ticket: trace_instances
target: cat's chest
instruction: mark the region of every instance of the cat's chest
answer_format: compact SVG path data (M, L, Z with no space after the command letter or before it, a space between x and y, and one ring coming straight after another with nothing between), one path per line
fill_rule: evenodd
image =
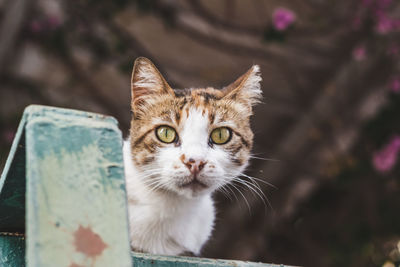
M184 210L168 206L172 203L159 203L155 205L148 203L129 205L129 210L131 231L132 247L155 253L164 254L179 254L188 251L198 254L202 245L206 242L210 235L212 230L214 219L214 210L211 198L202 202L200 206L190 207Z
M137 226L142 225L143 227L150 228L155 232L167 235L169 234L180 235L180 233L190 234L192 230L194 235L198 232L194 229L203 229L202 225L206 224L214 220L214 210L211 198L207 198L198 203L190 205L180 205L166 201L142 202L131 204L129 206L129 212L131 216L130 220L136 223Z

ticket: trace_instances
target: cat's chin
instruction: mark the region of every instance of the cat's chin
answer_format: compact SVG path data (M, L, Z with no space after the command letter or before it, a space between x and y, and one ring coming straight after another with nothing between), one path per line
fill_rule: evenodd
M178 195L181 197L183 197L187 198L192 199L204 196L209 194L209 190L200 190L189 188L184 188L186 189L181 189L178 191Z
M177 185L177 191L178 195L188 198L193 198L200 197L206 195L210 193L210 187L207 185L195 179L187 183Z
M188 188L194 191L199 191L205 189L209 188L208 187L205 183L202 182L197 179L193 179L192 181L182 184L179 185L180 188Z

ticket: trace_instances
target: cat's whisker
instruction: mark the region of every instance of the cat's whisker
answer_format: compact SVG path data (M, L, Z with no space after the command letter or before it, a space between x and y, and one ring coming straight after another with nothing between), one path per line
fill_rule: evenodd
M253 159L268 161L276 162L280 162L281 160L278 159L268 158L259 157L251 155L250 158Z
M140 170L144 173L147 173L152 172L150 173L158 172L158 173L164 170L162 169L164 168L152 168L154 169L150 168L145 168L147 169Z
M225 189L227 188L221 187L216 190L220 192L221 192L221 193L231 201L232 201L232 199L229 193L230 192Z
M235 198L237 202L238 200L238 199L236 195L233 190L229 187L229 182L228 184L229 180L227 179L221 179L224 181L220 184L223 184L216 190L224 190L229 192L229 194L232 194ZM230 200L232 201L231 197Z
M159 184L154 184L156 185L150 186L152 187L148 186L149 187L147 192L145 192L146 196L148 196L155 192L159 186Z
M236 178L233 180L241 184L250 189L251 192L256 195L263 201L264 205L268 205L267 204L265 201L266 196L259 187L257 183L257 185L240 179L238 178Z
M268 203L268 205L272 210L274 210L270 201L263 191L262 190L257 182L254 181L250 182L243 180L238 179L240 178L235 178L234 181L242 183L245 183L246 185L250 190L255 192L260 198L263 202L266 207Z
M237 174L229 173L229 177L234 177L233 181L235 181L239 183L246 183L246 185L245 186L250 188L250 190L255 191L256 191L257 195L260 197L266 207L267 206L267 202L269 207L273 210L273 208L268 198L263 191L260 186L256 181L257 180L261 180L259 181L263 182L269 186L276 188L275 186L258 178L254 177L241 173ZM240 179L240 176L242 176L249 179L251 181L247 181L243 179Z
M233 191L231 187L229 187L232 183L232 177L234 177L234 175L230 174L229 174L226 176L219 179L222 180L218 182L223 185L221 186L229 190L230 190L230 191L235 197L238 202L240 200L237 197L237 193L236 195L234 191ZM236 188L235 188L236 190L238 189Z
M244 188L245 191L247 188L247 186L239 183L237 184L236 185L240 188ZM249 191L251 192L253 196L256 196L252 190Z
M153 179L155 180L150 180L148 183L146 180L145 184L150 187L152 188L152 187L157 185L161 182L160 181L159 179Z
M142 179L147 178L153 176L157 176L160 174L157 172L147 172L149 173L141 174L140 176Z
M143 183L147 186L150 187L159 182L159 178L155 175L150 175L146 178L145 178ZM142 178L144 178L143 176Z
M251 213L251 209L249 204L246 198L242 192L232 183L228 184L227 185L227 186L231 186L238 191L243 198L248 208L250 215Z
M140 175L140 177L145 177L153 175L160 175L160 171L154 170L150 171L151 170L147 171L143 171Z
M240 174L245 177L246 177L251 180L253 184L256 184L259 189L263 194L265 196L265 200L268 202L268 206L273 210L274 210L270 201L266 195L262 191L259 184L255 181L257 180L264 183L265 184L274 188L277 189L277 187L259 178L253 177L248 175Z
M156 179L154 180L150 183L147 185L151 186L153 190L155 190L159 188L159 187L164 185L164 182L160 179Z
M144 184L148 187L149 187L149 191L148 194L155 192L159 188L164 186L164 182L159 178L161 176L155 176L154 179L150 180L144 180Z
M238 198L232 189L228 186L224 188L226 188L227 191L228 189L230 193L235 197L236 201L239 201Z
M240 173L239 176L243 176L249 179L253 179L265 184L274 188L275 189L279 189L276 186L271 183L268 182L262 179L255 177L247 175L243 173Z
M245 183L256 188L261 194L265 196L265 195L260 186L254 179L250 178L249 178L251 182L244 180L243 180L238 177L237 177L234 179L240 180L240 181Z
M264 202L265 206L266 204L264 201L265 194L261 191L261 189L257 187L257 186L249 182L242 180L238 179L234 179L234 182L236 182L248 188L253 195L260 197L260 199Z

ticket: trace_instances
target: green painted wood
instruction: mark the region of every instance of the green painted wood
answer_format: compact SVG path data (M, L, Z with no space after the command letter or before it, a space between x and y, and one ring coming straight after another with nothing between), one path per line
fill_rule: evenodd
M25 242L24 237L13 236L3 235L0 232L0 266L12 266L14 267L25 266Z
M15 137L8 157L0 179L0 232L25 232L25 161L25 130L26 118L25 114L22 118Z
M26 241L27 267L48 266L116 266L131 266L125 189L122 154L122 138L115 119L102 115L72 110L32 105L26 108L0 181L0 232L26 232L28 237ZM3 238L3 243L10 241Z
M26 168L27 186L26 199L27 263L28 267L67 266L84 266L103 267L116 266L131 266L125 187L122 153L122 136L115 119L102 115L72 110L38 106L31 106L26 109Z
M162 267L214 267L212 266L228 267L232 266L233 267L290 267L283 265L270 264L251 262L231 260L210 259L206 258L187 257L177 256L168 256L154 255L134 252L133 254L132 252L133 264L134 267L155 267L153 266Z

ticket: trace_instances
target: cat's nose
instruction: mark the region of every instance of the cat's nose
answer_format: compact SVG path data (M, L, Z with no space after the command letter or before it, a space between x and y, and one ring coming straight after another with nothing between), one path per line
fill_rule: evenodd
M207 161L202 160L198 160L191 158L190 158L186 160L184 159L186 158L182 157L182 161L184 164L189 170L193 175L197 175L204 167L207 163Z

